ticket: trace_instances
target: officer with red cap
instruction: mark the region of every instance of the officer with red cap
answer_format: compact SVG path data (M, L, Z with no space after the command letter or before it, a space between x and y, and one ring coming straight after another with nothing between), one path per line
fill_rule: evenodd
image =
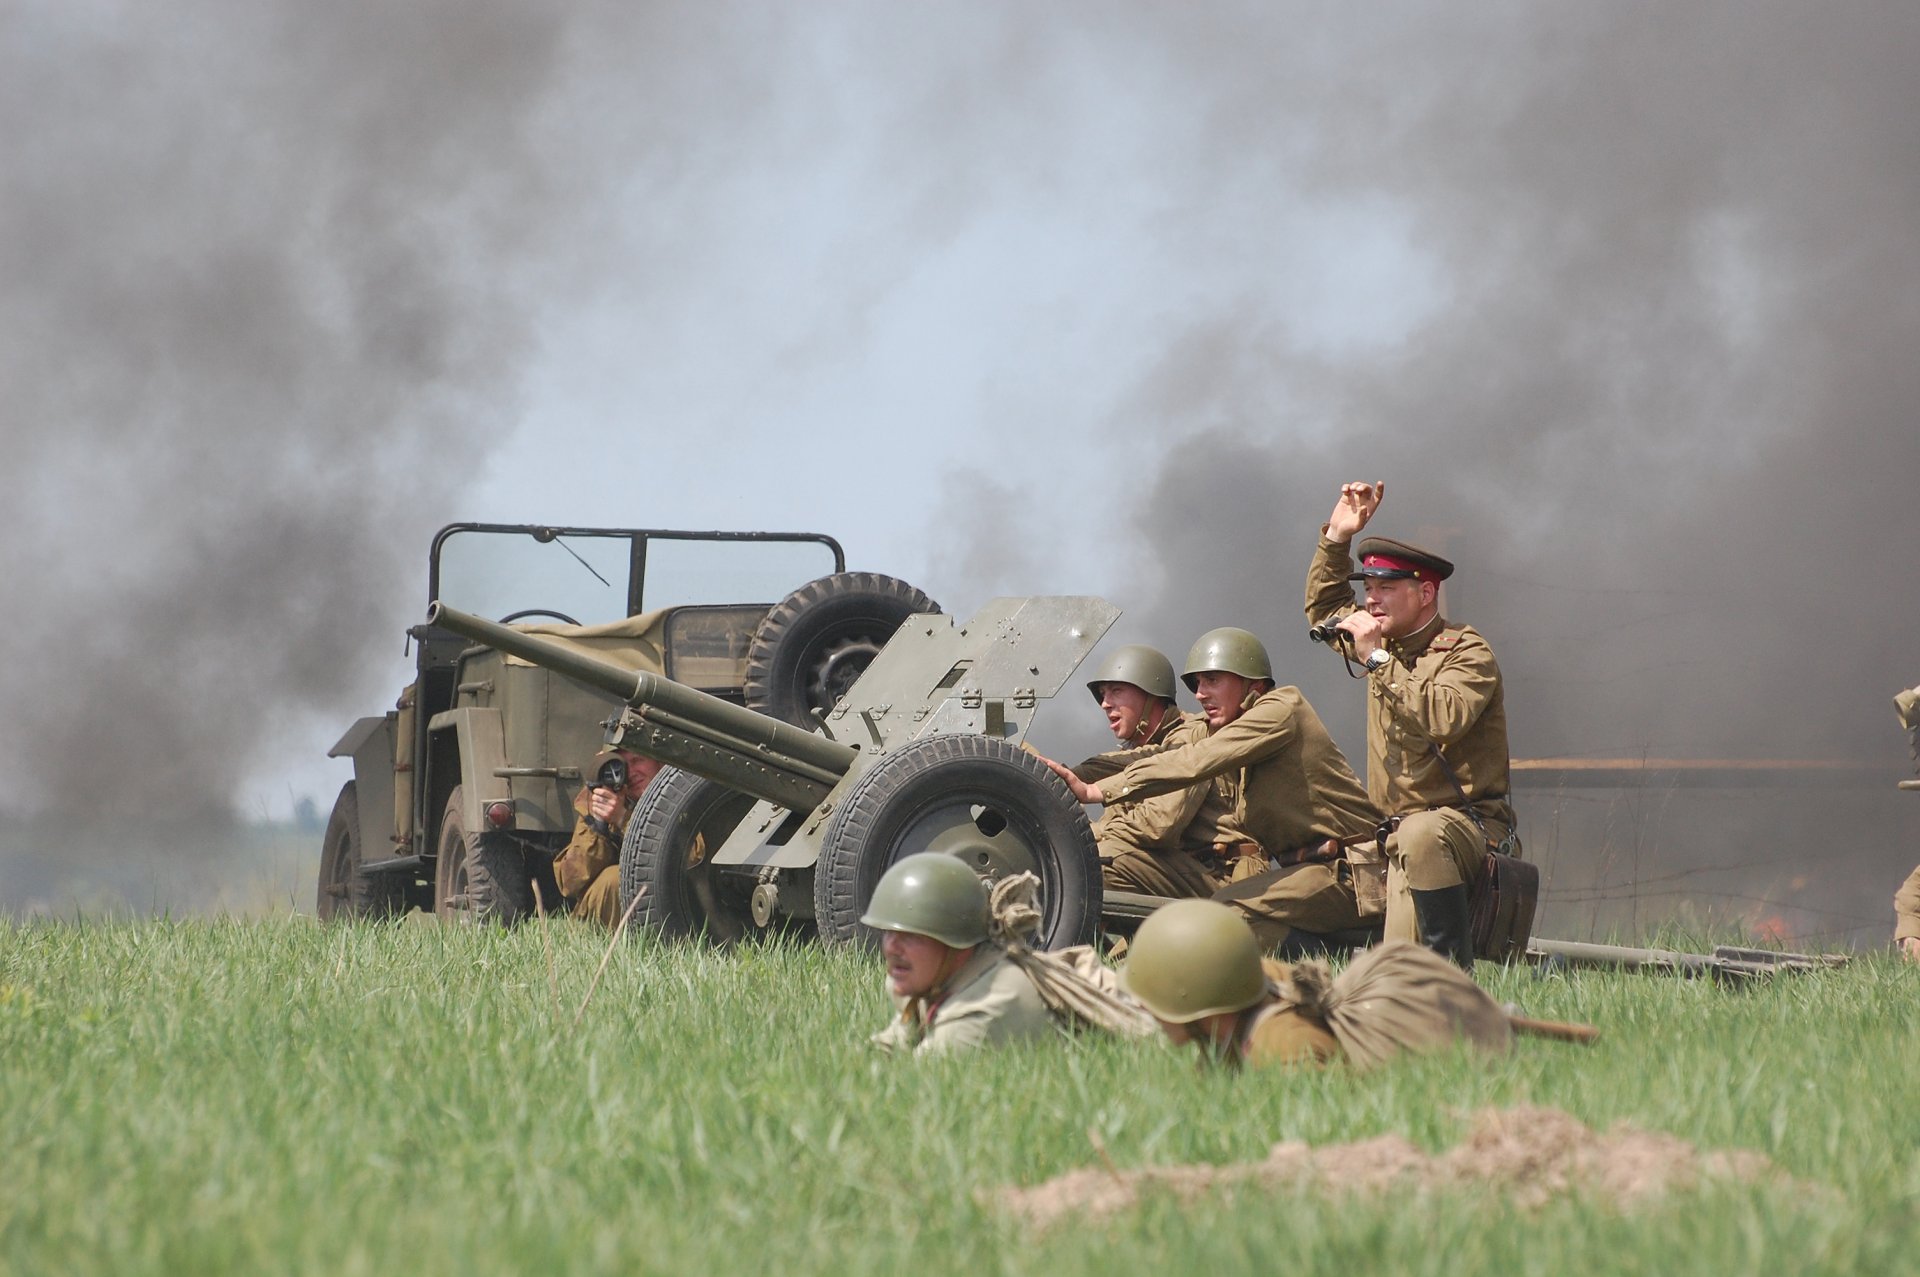
M1497 848L1518 855L1514 813L1509 802L1509 756L1502 676L1489 646L1476 630L1441 616L1439 589L1455 568L1447 559L1408 543L1374 536L1359 542L1357 567L1349 543L1375 514L1384 495L1385 482L1345 484L1319 541L1306 586L1306 613L1315 626L1338 618L1337 646L1365 667L1368 686L1368 794L1389 818L1386 938L1416 940L1470 969L1474 957L1471 930L1473 895L1485 877L1487 853ZM1364 585L1364 605L1355 606L1353 581Z

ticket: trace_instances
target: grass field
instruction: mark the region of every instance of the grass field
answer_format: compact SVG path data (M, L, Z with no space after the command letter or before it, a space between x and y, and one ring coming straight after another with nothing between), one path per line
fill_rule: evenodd
M733 951L623 944L577 1029L571 1027L605 943L574 923L504 932L408 922L331 928L292 918L251 922L39 923L0 926L0 1266L8 1273L1126 1273L1894 1273L1920 1270L1920 972L1879 957L1738 991L1653 977L1481 970L1495 994L1541 1016L1592 1021L1606 1036L1590 1051L1531 1040L1506 1059L1428 1058L1374 1072L1199 1074L1188 1059L1156 1047L1095 1039L944 1061L880 1059L864 1043L888 1014L870 958L784 944ZM1031 1235L981 1202L975 1191L1095 1164L1091 1128L1117 1166L1258 1159L1278 1139L1325 1143L1396 1131L1436 1150L1454 1142L1470 1109L1520 1103L1557 1106L1600 1128L1624 1119L1710 1147L1765 1153L1794 1183L1709 1187L1630 1210L1584 1195L1527 1211L1485 1190L1448 1189L1375 1198L1244 1191L1185 1207L1160 1197L1125 1218Z

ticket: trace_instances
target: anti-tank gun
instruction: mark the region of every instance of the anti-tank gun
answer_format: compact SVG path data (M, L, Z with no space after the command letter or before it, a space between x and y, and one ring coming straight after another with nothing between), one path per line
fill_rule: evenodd
M1019 748L1039 702L1055 694L1120 613L1091 596L992 600L964 625L938 613L911 616L812 732L732 704L652 673L633 671L535 636L435 603L428 623L618 697L625 706L606 723L606 744L667 762L629 821L621 865L623 905L661 932L730 938L752 929L812 924L825 940L846 942L860 935L859 917L884 868L904 855L931 849L957 855L991 879L1030 870L1042 879L1040 942L1053 947L1092 940L1100 920L1101 886L1095 845L1084 810L1036 757Z

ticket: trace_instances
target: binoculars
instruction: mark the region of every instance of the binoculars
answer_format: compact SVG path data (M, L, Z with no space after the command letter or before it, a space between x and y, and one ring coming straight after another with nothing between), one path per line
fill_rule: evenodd
M626 789L628 781L628 768L624 758L612 757L603 762L592 787L601 788L622 792Z
M1345 633L1340 630L1340 624L1344 617L1335 617L1313 625L1309 629L1309 636L1312 641L1327 644L1339 642Z

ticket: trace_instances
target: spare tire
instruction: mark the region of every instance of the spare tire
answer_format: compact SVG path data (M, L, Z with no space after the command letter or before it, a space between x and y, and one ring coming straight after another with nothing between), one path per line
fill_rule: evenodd
M912 614L940 612L939 604L914 586L890 576L855 572L823 577L802 586L769 611L754 633L748 651L744 695L746 706L808 729L846 693L903 622Z

